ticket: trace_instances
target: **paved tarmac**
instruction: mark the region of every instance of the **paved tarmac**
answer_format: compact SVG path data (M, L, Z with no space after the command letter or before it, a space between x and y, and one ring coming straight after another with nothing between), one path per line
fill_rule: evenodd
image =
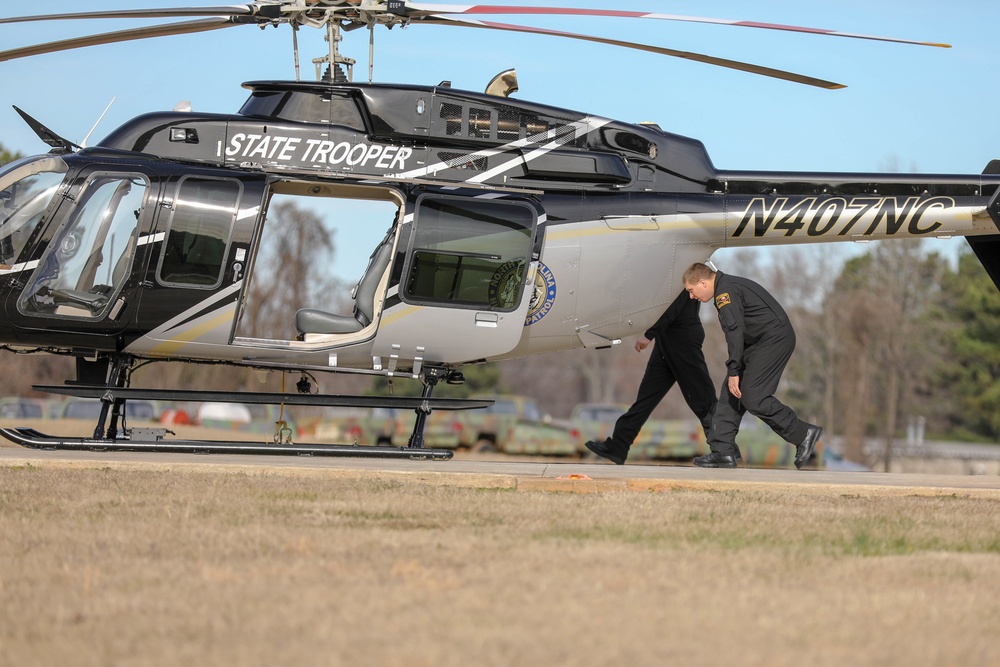
M771 488L843 495L949 495L1000 498L1000 475L949 475L738 468L726 470L703 469L687 465L616 465L600 462L516 459L496 455L486 458L468 454L445 461L422 461L378 458L277 456L35 450L3 442L0 446L0 466L13 467L26 465L80 469L107 468L212 472L238 471L253 474L287 474L359 479L387 479L440 486L570 492L664 491L672 489L696 489Z

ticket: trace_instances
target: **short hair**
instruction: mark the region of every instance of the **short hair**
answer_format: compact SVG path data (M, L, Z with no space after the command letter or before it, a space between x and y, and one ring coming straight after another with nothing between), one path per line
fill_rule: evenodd
M685 271L682 278L684 286L694 284L702 280L709 280L714 276L715 271L704 263L695 263L688 267Z

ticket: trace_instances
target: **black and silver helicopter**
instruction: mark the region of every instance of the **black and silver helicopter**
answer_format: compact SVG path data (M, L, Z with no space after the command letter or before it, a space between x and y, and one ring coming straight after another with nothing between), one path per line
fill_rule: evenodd
M422 427L429 410L480 408L482 401L433 398L438 382L460 382L462 365L580 347L603 348L646 330L676 293L682 269L724 247L882 239L964 236L999 285L1000 168L992 162L981 176L729 171L716 169L701 142L646 124L633 124L511 98L518 85L512 70L498 75L483 94L438 86L356 83L350 73L354 63L338 51L343 31L424 23L550 34L657 52L824 88L840 84L779 70L657 47L469 18L483 14L583 14L671 20L692 19L658 13L413 3L400 0L300 0L295 2L263 1L225 7L97 12L3 19L0 23L53 19L186 17L194 20L0 52L0 61L96 44L243 26L316 26L328 31L327 72L316 81L255 81L243 84L251 94L237 113L156 112L131 119L92 147L80 148L19 110L51 152L7 165L0 173L0 344L10 350L70 354L78 361L76 379L39 390L102 399L104 408L92 438L51 437L29 429L3 429L0 433L21 445L36 447L290 453L449 458L451 451L423 448ZM386 202L395 212L353 293L353 312L332 312L324 303L302 303L285 339L263 339L244 335L240 325L272 204L280 198ZM419 418L408 448L325 445L210 443L167 439L162 429L119 429L126 401L136 398L355 406L389 405L416 409ZM131 369L150 360L206 362L294 372L347 372L419 379L425 387L421 398L337 396L303 393L234 394L132 387ZM813 29L760 24L752 27L817 32Z

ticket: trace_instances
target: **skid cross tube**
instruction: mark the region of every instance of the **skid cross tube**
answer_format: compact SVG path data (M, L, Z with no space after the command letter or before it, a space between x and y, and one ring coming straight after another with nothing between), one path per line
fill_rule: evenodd
M490 407L494 401L490 399L469 399L393 396L376 396L251 392L238 393L234 392L134 388L112 388L90 385L33 385L33 389L42 392L86 398L102 399L110 394L110 398L202 402L230 402L248 404L281 404L324 407L332 406L366 408L428 409L461 410Z

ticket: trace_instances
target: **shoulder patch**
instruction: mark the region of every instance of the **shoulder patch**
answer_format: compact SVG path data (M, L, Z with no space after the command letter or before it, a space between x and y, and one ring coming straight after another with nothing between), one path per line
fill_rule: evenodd
M722 308L722 307L731 303L730 297L729 293L723 293L715 297L715 304L717 308Z

